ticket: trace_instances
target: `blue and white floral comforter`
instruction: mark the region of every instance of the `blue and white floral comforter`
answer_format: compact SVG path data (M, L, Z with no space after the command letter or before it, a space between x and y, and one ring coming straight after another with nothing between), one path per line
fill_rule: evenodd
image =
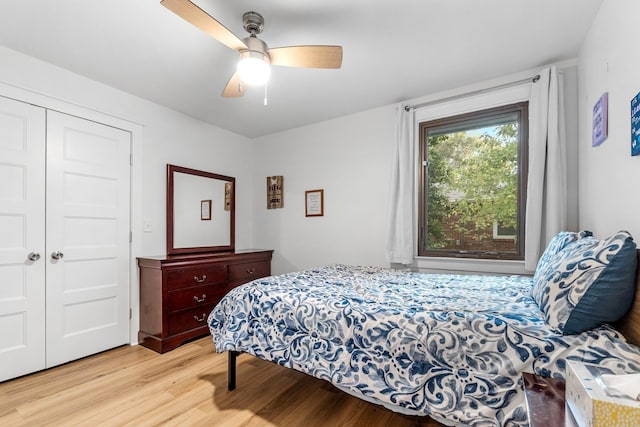
M566 360L577 360L608 367L615 372L640 372L640 348L627 344L619 333L606 325L573 337L558 335L545 324L543 315L531 296L532 278L522 276L479 276L422 274L371 267L333 265L258 280L234 289L214 308L208 320L217 352L238 350L329 381L345 391L401 412L432 416L445 423L479 426L507 425L527 426L524 395L520 378L521 372L533 372L563 379Z

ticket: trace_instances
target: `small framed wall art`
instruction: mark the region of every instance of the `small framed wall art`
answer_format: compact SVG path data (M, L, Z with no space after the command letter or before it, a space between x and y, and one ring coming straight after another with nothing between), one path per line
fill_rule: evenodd
M270 176L266 178L267 188L267 209L274 209L283 208L283 176Z
M324 210L323 201L324 192L322 189L312 190L305 191L305 217L319 216L323 216L323 208Z
M640 92L631 100L631 155L636 156L640 154Z
M224 209L226 211L231 211L231 207L232 197L231 198L233 184L230 182L226 182L225 184Z
M608 135L608 93L605 92L596 103L593 108L593 117L592 140L592 147L597 147L605 141Z
M201 220L211 220L211 210L212 200L202 200L201 203Z

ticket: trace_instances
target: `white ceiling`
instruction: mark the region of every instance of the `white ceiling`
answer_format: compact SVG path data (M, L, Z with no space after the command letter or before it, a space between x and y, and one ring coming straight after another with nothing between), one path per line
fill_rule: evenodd
M247 35L242 28L241 15L248 10L255 10L265 17L265 28L260 37L271 47L305 44L336 44L344 47L343 67L338 70L274 67L268 87L268 107L263 106L263 89L252 87L243 98L230 99L219 96L235 67L236 53L161 6L158 0L6 0L0 2L0 42L8 47L242 135L252 138L381 106L575 57L602 0L215 0L192 0L242 39Z

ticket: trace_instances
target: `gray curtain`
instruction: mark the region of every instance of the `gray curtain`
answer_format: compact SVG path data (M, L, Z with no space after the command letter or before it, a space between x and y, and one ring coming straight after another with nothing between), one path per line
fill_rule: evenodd
M396 133L392 164L392 169L386 243L386 260L391 263L409 264L413 263L415 252L414 245L416 229L415 210L415 181L416 159L413 126L413 110L406 111L403 105L399 105L397 110Z
M525 238L525 270L534 271L539 258L552 237L559 232L565 230L567 222L567 178L563 83L562 76L558 74L555 66L540 71L540 79L532 84L532 90L529 105L529 164L527 194Z

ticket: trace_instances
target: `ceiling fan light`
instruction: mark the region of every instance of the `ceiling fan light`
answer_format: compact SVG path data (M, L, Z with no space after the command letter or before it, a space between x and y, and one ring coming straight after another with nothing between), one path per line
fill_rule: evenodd
M270 65L262 59L250 56L246 56L241 58L237 65L237 71L240 78L246 85L262 85L266 83L270 76Z

